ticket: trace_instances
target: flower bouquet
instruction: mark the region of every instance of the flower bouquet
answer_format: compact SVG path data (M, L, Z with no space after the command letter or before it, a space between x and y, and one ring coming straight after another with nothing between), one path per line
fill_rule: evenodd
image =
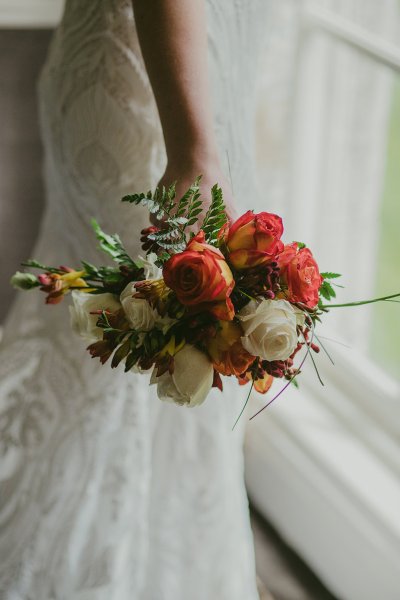
M282 218L267 212L255 214L249 210L233 223L228 223L221 189L216 184L211 191L211 204L205 213L200 195L200 176L180 199L176 198L175 185L151 192L125 196L122 201L146 206L162 225L143 229L141 240L146 257L134 259L127 252L119 236L106 234L94 220L93 227L101 249L113 259L115 266L95 266L83 260L80 268L46 266L32 259L22 265L42 270L38 277L29 272L16 272L11 281L20 289L38 288L46 294L46 304L58 304L70 291L72 298L70 309L72 329L87 340L89 354L114 368L123 363L125 371L151 372L150 383L156 385L159 399L191 407L202 404L212 387L223 388L221 376L235 376L240 385L250 384L249 398L252 388L266 394L275 379L283 379L285 384L266 406L282 393L287 386L295 382L307 357L319 351L314 327L331 305L324 304L335 296L334 281L340 274L320 271L310 249L298 241L284 245ZM302 358L295 362L303 349Z

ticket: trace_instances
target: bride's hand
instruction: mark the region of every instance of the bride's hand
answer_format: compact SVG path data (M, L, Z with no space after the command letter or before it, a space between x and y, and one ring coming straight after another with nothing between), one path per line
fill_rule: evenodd
M211 187L217 182L222 188L229 218L234 220L235 214L234 203L230 186L219 165L218 154L218 145L216 140L207 62L208 50L206 10L206 2L186 0L133 0L136 24L141 48L159 112L168 160L168 166L158 185L166 187L177 181L177 198L181 197L194 181L198 175L202 175L200 187L205 207L210 203Z
M223 193L223 198L226 208L229 220L232 221L238 218L232 191L230 185L218 164L214 160L208 164L201 161L193 161L188 165L179 167L168 166L164 174L158 183L158 187L169 186L176 180L176 198L180 199L183 195L194 182L197 176L202 175L200 184L201 198L203 200L204 214L209 207L211 200L211 189L216 182L221 188ZM152 224L157 225L161 225L152 214L151 219ZM200 220L203 215L199 215Z

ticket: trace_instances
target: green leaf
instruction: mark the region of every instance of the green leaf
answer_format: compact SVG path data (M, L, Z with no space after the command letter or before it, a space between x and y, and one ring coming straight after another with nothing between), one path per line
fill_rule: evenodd
M145 203L146 199L151 199L151 191L146 194L142 193L138 194L132 194L126 195L122 198L122 202L127 202L135 204ZM149 198L148 194L150 194L150 198Z
M117 234L110 235L104 232L100 227L96 220L92 219L91 223L97 238L100 243L100 248L114 260L117 264L124 265L131 267L137 267L137 265L128 254L123 245L121 240Z
M116 368L120 363L128 354L130 351L130 342L131 341L127 340L116 350L113 356L111 364L111 368Z
M52 273L63 273L63 272L60 268L56 268L45 265L36 260L32 259L27 260L21 263L21 266L40 269L41 270Z
M227 221L226 208L223 199L222 189L216 184L212 187L211 193L212 197L211 204L204 218L201 228L204 231L206 240L208 243L216 245L218 238L218 234L221 228Z
M125 364L125 372L128 372L137 362L139 357L138 354L137 350L133 351L131 351L127 356Z
M83 260L81 262L82 266L86 273L89 278L97 278L99 274L99 271L97 267Z
M179 240L180 236L180 233L178 229L174 229L176 230L167 231L161 230L154 233L148 235L148 238L151 240L157 241L158 244L161 241L168 240L176 236Z
M155 265L161 268L163 267L164 263L168 261L171 257L171 256L168 252L164 251L160 252L155 262Z
M324 281L319 290L321 296L322 295L328 302L331 298L335 298L336 297L336 293L332 286L328 281Z
M335 279L341 277L341 274L336 273L332 272L324 272L320 274L323 279Z
M296 241L296 242L293 243L297 244L298 248L301 249L305 248L307 247L305 243Z

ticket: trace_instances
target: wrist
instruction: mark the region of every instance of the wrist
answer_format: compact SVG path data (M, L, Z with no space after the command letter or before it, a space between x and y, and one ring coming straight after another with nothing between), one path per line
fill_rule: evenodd
M173 148L167 149L167 170L171 172L187 172L197 169L201 172L206 172L211 169L220 168L220 159L218 150L215 143L203 142L195 142L197 143L183 144Z

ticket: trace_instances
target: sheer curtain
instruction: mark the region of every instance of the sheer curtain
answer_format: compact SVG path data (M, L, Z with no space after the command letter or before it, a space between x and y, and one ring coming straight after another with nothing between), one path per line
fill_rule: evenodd
M384 195L387 179L388 145L390 138L394 87L400 77L400 3L396 0L335 0L305 1L285 0L273 3L272 31L262 69L257 127L259 180L263 192L258 209L277 211L285 218L286 240L304 241L313 251L322 269L343 273L344 290L337 289L340 301L355 300L376 295ZM371 360L372 308L333 310L319 332L351 347L325 342L336 363L334 368L324 356L316 357L326 387L321 388L310 363L305 368L300 381L300 391L289 390L249 425L246 445L248 489L254 502L336 594L349 600L396 599L398 595L396 556L400 554L400 521L396 507L400 505L399 380ZM400 271L381 293L399 291ZM257 408L261 400L254 399Z

